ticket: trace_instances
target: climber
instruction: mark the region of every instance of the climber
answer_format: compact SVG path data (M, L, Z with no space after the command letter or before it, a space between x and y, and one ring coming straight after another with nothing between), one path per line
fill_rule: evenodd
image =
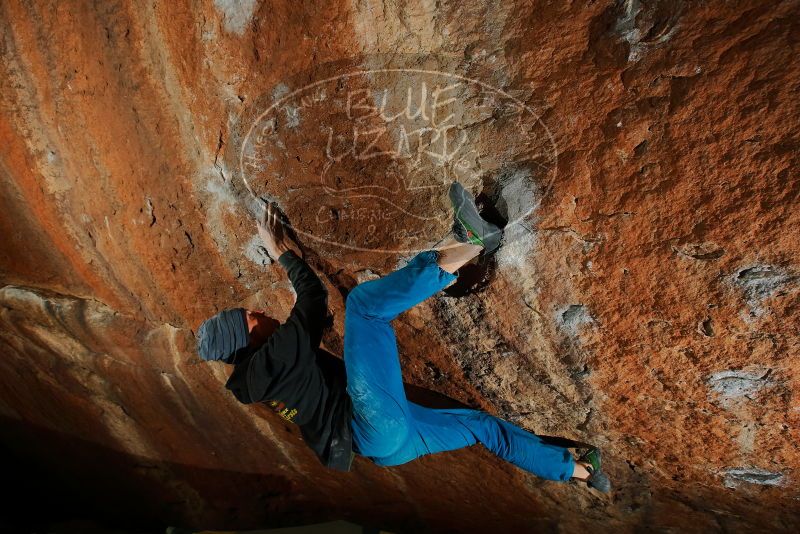
M356 452L382 466L400 465L427 454L453 450L481 443L497 456L545 479L565 481L576 478L602 491L610 491L610 482L601 470L599 450L589 445L576 461L567 446L554 444L505 421L478 410L463 408L432 409L408 400L403 385L395 335L390 323L396 316L450 285L457 277L458 269L480 254L492 254L500 246L501 230L480 217L473 199L458 182L450 186L449 195L455 211L453 237L436 251L430 250L416 255L406 266L382 278L360 284L347 295L345 310L344 362L319 347L327 315L327 295L324 285L297 253L299 245L287 235L277 206L269 203L257 229L271 258L276 258L286 271L298 297L287 321L282 325L261 311L238 309L226 310L203 322L198 333L198 352L205 361L219 360L234 366L226 385L241 403L265 402L286 419L299 425L305 441L328 468L348 471Z

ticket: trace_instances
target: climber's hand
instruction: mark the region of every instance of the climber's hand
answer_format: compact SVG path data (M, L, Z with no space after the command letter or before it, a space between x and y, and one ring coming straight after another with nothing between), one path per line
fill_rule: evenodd
M283 253L291 250L291 239L286 236L283 219L279 209L275 203L265 203L265 209L261 219L257 221L258 232L268 253L273 260L277 260Z

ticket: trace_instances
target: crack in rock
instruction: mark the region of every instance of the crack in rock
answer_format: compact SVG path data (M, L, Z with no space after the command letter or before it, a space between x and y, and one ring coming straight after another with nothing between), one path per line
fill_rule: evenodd
M698 323L697 331L702 335L706 337L714 337L713 321L711 317L707 317Z
M685 257L702 261L707 261L719 259L725 254L725 249L713 243L688 243L679 247L673 246L672 249L677 253Z

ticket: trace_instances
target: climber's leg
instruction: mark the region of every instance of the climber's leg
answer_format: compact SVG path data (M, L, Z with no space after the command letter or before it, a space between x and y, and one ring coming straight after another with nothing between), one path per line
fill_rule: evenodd
M351 291L346 300L345 317L344 355L348 384L347 389L353 403L353 427L354 445L358 452L373 459L391 456L406 442L413 431L413 418L404 392L395 335L389 323L398 315L444 288L455 280L457 269L477 255L489 243L494 251L499 243L499 230L480 219L472 197L456 184L450 190L456 214L454 230L460 230L456 237L470 230L470 242L454 243L441 253L430 251L419 253L404 267L380 279L360 284Z
M392 454L406 441L409 431L409 410L404 390L394 331L387 321L368 318L347 306L345 315L344 356L347 380L347 391L353 404L353 420L351 424L355 452L368 457L378 457Z
M402 312L421 302L447 286L458 277L455 274L444 270L437 264L438 255L436 251L425 251L412 258L406 266L378 279L359 284L348 295L346 303L346 314L358 315L370 319L378 319L389 322Z
M586 467L590 465L588 462L582 462L576 461L574 471L572 477L581 480L587 480L591 475L590 471Z
M567 448L545 443L537 436L503 420L477 410L462 409L448 410L435 410L408 403L410 414L413 418L413 423L405 443L391 456L377 459L378 465L398 465L423 455L457 449L479 443L501 458L544 479L567 481L578 471L572 455Z
M347 389L353 403L353 435L355 447L360 454L374 458L392 455L406 440L410 430L408 404L404 391L395 335L389 322L397 315L447 286L456 276L441 269L436 262L437 254L433 251L427 251L416 256L404 267L382 278L359 285L348 294L345 309L344 358L347 374Z
M483 249L480 245L476 245L468 243L462 243L452 238L443 243L437 248L438 254L437 264L444 270L450 273L455 273L456 271L474 258L478 256Z

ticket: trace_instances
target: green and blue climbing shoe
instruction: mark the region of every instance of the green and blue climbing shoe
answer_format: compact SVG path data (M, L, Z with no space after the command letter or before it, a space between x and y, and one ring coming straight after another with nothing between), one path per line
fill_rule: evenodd
M611 483L607 476L601 471L601 459L600 450L595 447L592 447L579 457L578 462L588 464L587 469L590 475L586 482L588 486L604 493L609 493L611 490Z
M455 218L453 226L453 232L456 239L461 242L474 244L483 247L485 254L490 254L498 248L502 237L502 230L481 217L471 194L467 192L459 182L453 182L450 187L448 194L454 209Z

